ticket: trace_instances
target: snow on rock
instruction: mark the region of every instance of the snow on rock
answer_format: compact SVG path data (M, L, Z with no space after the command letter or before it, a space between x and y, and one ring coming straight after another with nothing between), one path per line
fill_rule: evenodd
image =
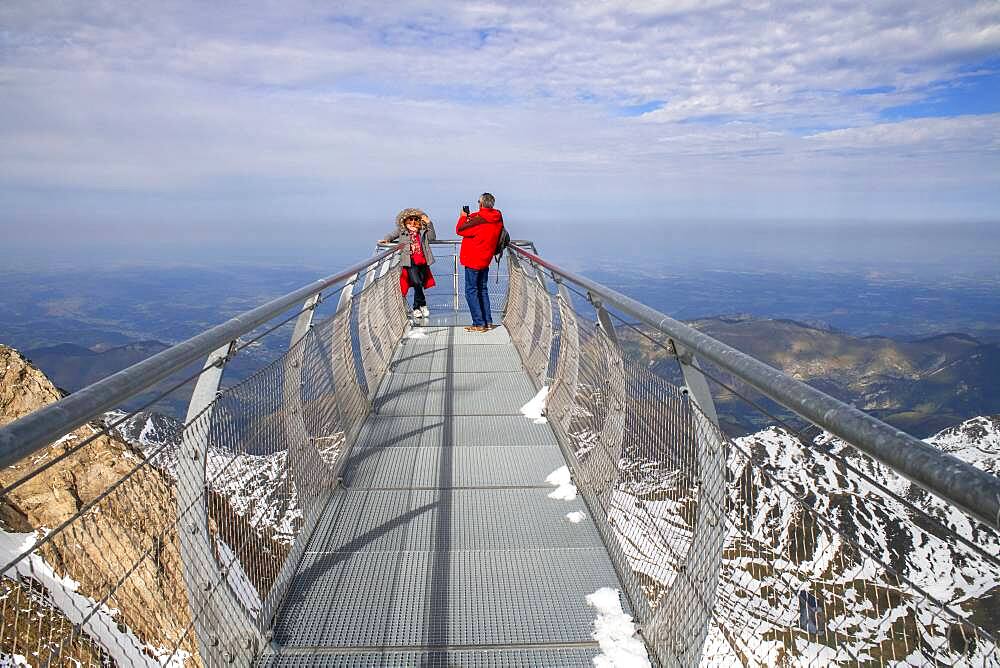
M978 417L967 420L956 426L944 430L925 440L929 443L981 469L996 475L1000 475L1000 416Z
M581 511L574 511L566 514L567 520L575 524L582 522L586 518L586 514Z
M56 608L74 625L81 625L84 632L99 645L118 665L141 666L161 666L182 667L189 656L186 652L179 651L171 657L171 652L163 648L157 648L144 644L126 627L120 626L117 618L119 611L78 593L79 583L71 578L58 576L49 564L37 553L33 553L13 564L3 575L8 578L32 580L44 587L49 602ZM12 534L0 530L0 562L9 563L34 546L37 538L35 533ZM147 652L163 658L159 661L153 659ZM15 654L15 665L28 665L16 663L19 657Z
M543 424L547 422L547 418L544 417L547 397L549 390L549 386L543 386L534 397L520 408L520 413L537 424Z
M301 523L302 513L296 502L296 489L290 478L286 451L269 454L249 454L210 446L207 457L206 474L210 489L226 498L234 512L243 517L255 528L269 528L275 531L274 539L283 543L291 543ZM176 458L183 434L183 424L174 418L150 411L141 411L121 422L114 430L122 439L141 450L153 466L176 480ZM321 456L330 460L336 459L343 438L318 445ZM121 411L111 411L104 414L103 421L107 427L127 416Z
M576 498L577 492L576 487L572 484L571 477L568 467L564 466L549 474L545 482L557 488L547 496L557 500L564 500L568 501Z
M828 434L804 443L794 434L781 428L771 428L734 440L727 462L728 526L713 621L703 649L703 665L829 665L874 656L894 634L918 632L910 648L914 665L928 663L931 656L945 664L988 665L996 647L982 635L965 646L955 642L950 623L989 614L1000 587L1000 579L991 561L965 548L884 490L910 501L947 528L980 545L989 555L1000 556L1000 537L968 519L964 514ZM608 500L607 519L631 568L647 582L648 594L653 600L669 589L689 558L694 539L692 516L700 495L683 468L664 460L648 460L626 453L619 463L620 481ZM927 439L930 443L984 470L996 472L1000 459L1000 417L975 418ZM847 634L834 647L803 625L803 600L816 597L826 630ZM911 595L912 587L891 574L894 570L955 611L956 617L942 616L936 604ZM570 484L566 468L554 472L546 481L553 485ZM840 533L816 524L810 517L819 517L839 528ZM591 441L581 437L574 440L585 457ZM845 463L862 471L873 483L845 468ZM874 600L871 591L886 592ZM808 500L805 507L795 497Z
M0 653L0 668L12 668L24 666L31 667L25 656L17 654L10 655L8 654Z
M118 410L105 413L102 420L105 426L109 427L120 420L125 419L113 429L121 439L140 449L149 457L154 455L156 451L165 447L180 445L183 423L169 416L152 411L140 411L126 418L127 413Z
M644 643L637 635L631 616L625 613L622 607L618 590L604 587L586 596L586 603L597 611L592 637L599 642L601 654L593 658L593 664L599 668L648 668L650 664Z
M275 541L291 544L302 521L302 512L297 503L297 490L291 483L287 452L281 451L268 455L256 455L242 454L213 448L208 451L206 466L206 477L212 490L221 494L227 499L234 512L244 518L255 528L268 527L275 531Z
M984 531L964 514L827 433L805 443L786 429L773 427L735 440L727 477L739 484L729 486L730 528L719 586L731 598L716 608L717 622L726 633L711 634L705 650L711 665L734 653L753 664L796 663L834 663L878 651L890 633L919 631L914 656L922 665L935 650L934 658L945 663L981 664L994 649L982 636L966 646L949 645L949 625L957 618L939 614L935 603L910 596L912 586L891 575L893 570L946 605L959 619L984 614L1000 585L993 563L946 537L945 531L882 490L912 502L947 528L973 541L994 557L1000 554L1000 537ZM1000 459L1000 419L976 417L926 440L985 470L992 470ZM850 640L832 649L807 633L801 620L803 596L817 596L826 629L850 629ZM650 564L665 564L656 547L637 541L625 551L634 568L669 586L670 578L650 572ZM642 518L628 512L616 518L628 538L651 535ZM669 512L655 523L679 545L689 542L679 529L669 528ZM891 610L881 600L875 605L869 593L874 587L899 599ZM814 525L812 515L833 522L843 534ZM737 630L746 626L749 612L756 633L743 637ZM770 644L759 641L766 634L784 639ZM808 513L792 496L808 499ZM861 471L871 482L846 468L845 463ZM857 542L863 553L850 546Z

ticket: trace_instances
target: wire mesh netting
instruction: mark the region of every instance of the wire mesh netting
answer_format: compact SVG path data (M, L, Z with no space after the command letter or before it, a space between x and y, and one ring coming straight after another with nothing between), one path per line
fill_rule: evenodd
M443 243L434 245L435 262L431 268L436 282L436 286L425 291L427 304L432 313L439 313L455 311L465 314L468 310L466 296L466 272L459 260L460 247L456 244ZM499 315L504 312L508 291L508 261L505 257L499 264L492 262L489 268L487 287L491 310L494 315L495 321L499 321ZM412 303L412 291L409 296Z
M397 344L406 325L406 305L401 294L398 274L399 268L393 266L396 256L392 256L372 271L366 282L375 280L364 288L359 297L358 324L360 343L360 354L369 396L374 395L388 370Z
M648 363L629 357L599 323L594 306L582 295L563 289L554 295L559 317L558 353L546 414L566 449L575 482L594 513L620 571L645 641L663 665L997 665L1000 660L995 640L1000 620L997 610L1000 543L995 533L827 433L809 440L780 425L740 438L727 438L686 389L652 371ZM524 286L531 270L512 263L509 327L524 360L541 344L539 328L525 325L538 296Z
M0 483L5 489L0 552L4 564L1 588L0 655L15 663L34 665L215 665L252 657L263 645L277 603L283 596L309 533L335 483L346 445L369 411L355 364L350 301L328 318L314 325L287 353L238 384L223 390L170 441L144 450L87 424L30 458L0 472ZM374 298L365 311L381 359L393 349L405 324L397 277L383 274L361 293ZM44 470L39 469L88 439L93 440Z
M529 265L525 266L512 257L510 261L510 291L504 323L516 345L526 369L536 385L544 385L550 360L553 337L553 303L546 284L546 280L541 271L536 271Z

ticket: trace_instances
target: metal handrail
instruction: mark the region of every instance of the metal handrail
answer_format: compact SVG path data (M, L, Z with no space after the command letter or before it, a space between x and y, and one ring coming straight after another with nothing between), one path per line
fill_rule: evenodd
M428 243L432 245L460 245L463 240L461 239L437 239ZM511 246L535 248L534 241L520 239L511 239L510 244ZM394 244L394 242L386 242L380 241L376 244L380 247L387 247Z
M104 412L115 408L122 402L190 364L203 359L221 346L249 332L318 293L381 261L401 248L401 244L397 244L338 273L314 282L244 313L65 397L0 428L0 467L6 467L43 448Z
M611 306L666 335L702 359L708 360L796 414L863 451L926 490L946 500L992 528L1000 530L1000 478L977 468L810 386L794 379L774 368L625 295L561 267L513 244L512 250L563 279L580 286L601 300L604 306Z

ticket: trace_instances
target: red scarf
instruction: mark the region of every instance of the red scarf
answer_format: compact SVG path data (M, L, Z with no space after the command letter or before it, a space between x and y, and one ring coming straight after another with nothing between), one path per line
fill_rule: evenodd
M422 245L419 231L412 231L408 230L410 249L411 262L414 264L426 264L426 259L422 249Z

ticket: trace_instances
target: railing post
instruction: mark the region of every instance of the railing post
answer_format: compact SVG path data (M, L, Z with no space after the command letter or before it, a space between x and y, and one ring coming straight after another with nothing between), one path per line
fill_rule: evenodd
M303 503L303 524L263 604L259 622L260 629L266 631L272 627L274 618L290 586L303 554L314 532L330 493L337 483L337 474L347 452L342 450L333 464L325 458L315 442L303 439L292 464L298 487L300 474L303 480L312 481L319 477L320 483L312 483L315 491L309 494L312 502L307 505ZM354 440L368 407L359 385L354 363L350 323L353 288L359 276L356 272L348 278L342 288L330 333L334 391L344 433L342 442L344 448ZM296 330L305 333L307 319L303 312L297 322ZM289 457L293 457L293 444L289 442ZM299 499L307 495L300 488ZM303 436L308 436L302 420ZM293 420L291 424L298 424L300 420ZM298 340L293 333L293 342Z
M385 291L395 289L398 297L398 288L383 281L391 280L385 277L394 258L388 257L376 272L373 268L366 276L365 288L360 299L358 328L360 341L362 365L364 369L369 402L373 401L378 389L391 361L392 351L386 349L389 343L383 340L390 332L387 319L392 316L386 309L392 308L387 304ZM405 308L405 303L400 299L395 303L401 308ZM401 335L402 325L398 330Z
M312 326L316 307L321 299L321 294L317 293L306 300L296 321L289 345L288 357L285 365L283 414L289 463L298 493L298 502L304 513L309 511L320 495L320 489L332 487L333 481L322 475L322 468L316 466L317 453L310 438L317 436L310 433L305 422L304 409L301 398L302 382L302 366L305 354L305 338Z
M611 319L603 308L598 305L599 330L605 334L603 341L598 337L598 349L602 351L606 365L606 374L603 385L604 395L605 415L599 439L600 448L596 448L582 464L590 483L594 487L604 503L608 503L619 478L619 464L621 459L625 433L626 383L624 362Z
M238 665L249 665L251 658L264 641L248 613L230 589L227 573L220 572L209 527L207 497L211 490L205 475L214 406L225 364L235 351L235 341L220 347L208 356L189 403L177 465L177 484L175 490L179 527L179 545L189 604L202 660L207 665L224 665L236 656L244 660Z
M351 329L353 291L360 274L354 274L347 281L341 291L335 316L334 334L335 338L332 348L333 364L335 379L336 396L341 415L348 432L354 431L360 424L360 420L367 410L367 402L359 383L352 342ZM346 433L345 439L352 434Z
M538 329L538 336L536 341L533 332L529 332L527 357L525 364L537 387L542 387L546 382L551 359L553 331L553 320L552 299L545 282L544 272L535 267L534 276L530 279L535 295L533 307L534 313L532 329L537 325Z
M726 530L724 515L726 488L726 451L709 385L694 354L672 340L670 344L676 353L682 370L685 386L682 390L691 405L691 423L698 449L698 503L692 522L692 535L684 565L646 628L646 634L659 640L668 653L664 662L670 665L696 665L700 662L702 650L708 632L716 597Z
M611 341L617 345L619 344L614 325L608 312L604 307L602 301L593 293L588 290L588 299L592 304L596 311L598 322L601 328Z
M527 367L529 356L533 342L536 312L535 303L535 292L533 287L534 267L530 262L522 265L522 277L521 286L523 315L521 325L518 329L520 341L520 351L523 363Z
M367 391L367 401L371 401L377 388L371 386L374 373L372 365L375 351L374 334L371 329L371 322L370 311L372 307L373 293L372 286L376 277L378 265L374 264L366 272L361 294L359 299L358 320L358 330L361 359Z
M453 307L455 311L459 311L459 255L456 250L453 255Z
M554 277L558 289L557 302L560 315L559 350L553 384L549 394L548 411L551 415L550 420L560 427L564 433L568 433L572 411L578 388L580 345L577 319L572 307L571 295L561 279Z

